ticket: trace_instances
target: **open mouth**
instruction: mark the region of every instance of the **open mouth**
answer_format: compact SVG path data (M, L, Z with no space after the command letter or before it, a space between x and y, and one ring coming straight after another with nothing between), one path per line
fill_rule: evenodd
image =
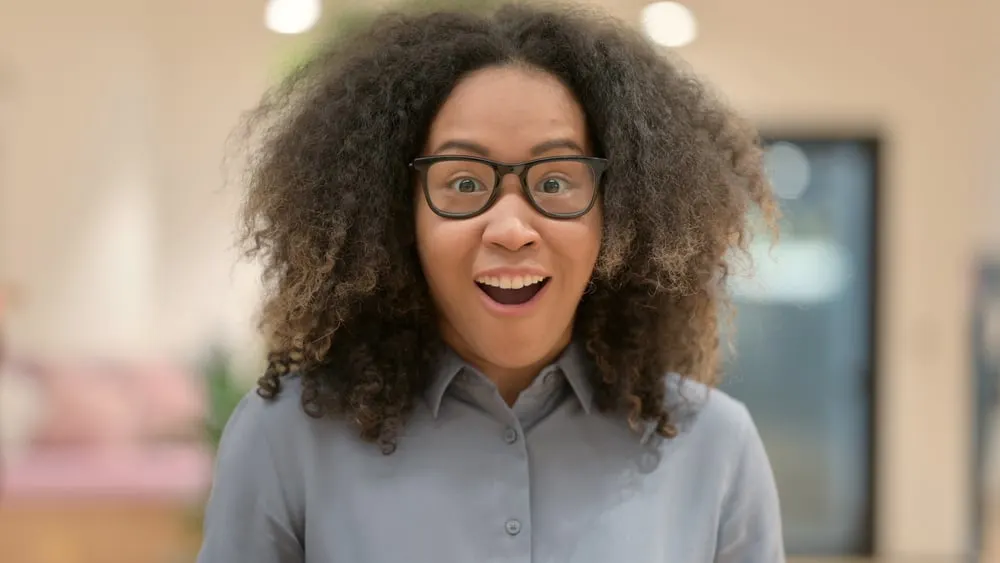
M492 301L502 305L521 305L528 302L538 294L551 278L547 277L530 276L498 277L486 277L475 280L477 285Z

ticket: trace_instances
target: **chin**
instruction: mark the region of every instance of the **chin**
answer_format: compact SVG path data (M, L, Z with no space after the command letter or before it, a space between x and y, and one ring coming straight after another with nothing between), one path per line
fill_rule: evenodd
M553 334L548 331L532 331L520 334L512 334L511 330L500 339L484 334L479 338L481 346L477 346L483 359L495 366L506 369L519 369L535 365L546 360L552 360L560 354L569 341L566 337L540 339L536 336L527 336L541 334Z

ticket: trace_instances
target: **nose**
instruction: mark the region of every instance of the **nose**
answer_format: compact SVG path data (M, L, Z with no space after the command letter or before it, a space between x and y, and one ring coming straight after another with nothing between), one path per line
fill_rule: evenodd
M483 240L484 244L511 251L516 251L526 247L536 245L539 239L539 234L531 222L537 214L526 200L521 192L518 179L510 174L504 183L512 181L510 186L505 186L500 198L485 215L487 223L483 232Z

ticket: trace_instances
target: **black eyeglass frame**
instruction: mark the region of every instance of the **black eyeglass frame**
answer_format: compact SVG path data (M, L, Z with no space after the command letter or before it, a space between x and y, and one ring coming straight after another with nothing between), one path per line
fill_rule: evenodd
M596 203L600 190L602 178L608 167L608 159L586 156L556 156L539 158L520 163L506 164L480 157L459 155L439 155L415 158L408 166L419 173L425 200L432 211L440 217L451 219L468 219L483 214L491 208L500 197L502 179L510 173L518 176L524 196L534 209L545 217L561 220L575 219L587 214ZM432 164L448 161L468 161L481 163L491 167L495 174L495 181L489 198L481 208L473 212L465 213L453 213L444 211L436 207L431 198L427 180L428 170ZM528 171L535 165L555 161L583 162L589 166L594 176L594 192L588 205L580 211L571 213L551 213L542 208L534 199L527 184Z

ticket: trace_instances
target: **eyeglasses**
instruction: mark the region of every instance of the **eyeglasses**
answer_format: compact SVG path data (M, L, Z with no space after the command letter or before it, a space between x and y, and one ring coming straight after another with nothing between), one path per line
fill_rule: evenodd
M499 198L501 179L510 173L519 177L524 195L535 210L547 217L555 219L571 219L586 215L595 203L601 178L607 167L607 159L579 156L564 156L548 157L517 164L504 164L482 158L467 156L443 155L416 158L409 166L419 173L426 201L433 212L444 218L463 219L474 217L487 211Z

